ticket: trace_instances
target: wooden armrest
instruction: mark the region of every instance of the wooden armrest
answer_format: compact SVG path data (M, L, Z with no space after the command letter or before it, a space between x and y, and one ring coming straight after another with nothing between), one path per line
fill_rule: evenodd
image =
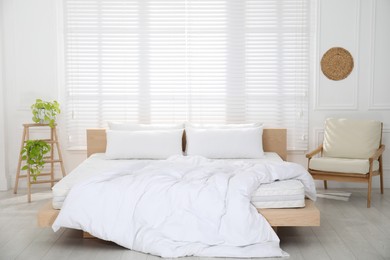
M311 152L307 154L306 153L306 158L309 158L310 159L315 155L321 152L322 152L323 148L323 147L322 143L321 145L316 148L316 149Z
M381 156L385 149L385 145L381 145L369 159L370 163L371 163L376 160L378 160L380 156Z

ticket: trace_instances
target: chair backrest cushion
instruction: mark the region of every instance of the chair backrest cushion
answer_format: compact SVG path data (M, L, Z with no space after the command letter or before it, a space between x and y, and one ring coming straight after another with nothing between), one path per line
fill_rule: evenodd
M323 147L324 156L329 157L347 158L362 159L366 159L373 155L373 154L380 146L382 130L382 124L378 121L358 120L334 118L328 118L325 123L325 127Z

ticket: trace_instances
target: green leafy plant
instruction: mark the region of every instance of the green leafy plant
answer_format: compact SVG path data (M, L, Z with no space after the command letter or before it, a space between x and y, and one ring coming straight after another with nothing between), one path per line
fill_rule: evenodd
M53 102L45 101L44 101L40 99L36 99L36 103L31 106L33 116L32 120L37 123L44 123L46 122L53 128L55 124L56 118L57 115L61 112L59 103L58 102L54 100Z
M26 160L26 164L27 165L23 166L22 170L30 170L30 174L33 178L34 181L36 181L37 177L41 172L44 167L45 162L44 159L44 155L48 153L49 152L51 148L49 144L44 141L40 140L27 140L21 152L23 161L24 160Z

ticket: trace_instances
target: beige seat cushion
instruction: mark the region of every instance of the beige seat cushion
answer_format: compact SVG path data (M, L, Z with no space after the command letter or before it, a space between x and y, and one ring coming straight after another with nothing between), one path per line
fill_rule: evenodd
M369 170L369 159L351 159L341 158L323 157L320 158L313 158L310 160L309 169L323 171L335 172L344 173L350 173L367 174ZM373 167L373 171L379 170L379 162L374 160Z
M367 159L374 154L375 151L379 148L381 137L381 122L377 121L356 120L348 119L328 118L325 123L323 150L325 157L348 158L361 159Z

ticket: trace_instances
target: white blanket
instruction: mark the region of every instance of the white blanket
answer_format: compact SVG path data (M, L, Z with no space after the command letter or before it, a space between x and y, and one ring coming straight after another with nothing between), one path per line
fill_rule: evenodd
M84 230L96 237L114 242L127 248L164 257L176 257L188 255L226 257L262 257L287 256L279 247L279 239L267 221L261 216L250 202L251 195L260 184L287 179L300 179L305 186L306 195L315 200L315 187L312 178L302 166L292 163L253 164L241 162L223 162L196 156L191 157L175 156L163 161L158 161L134 172L111 172L91 178L75 186L68 195L58 217L52 226L55 232L61 227L65 227Z

